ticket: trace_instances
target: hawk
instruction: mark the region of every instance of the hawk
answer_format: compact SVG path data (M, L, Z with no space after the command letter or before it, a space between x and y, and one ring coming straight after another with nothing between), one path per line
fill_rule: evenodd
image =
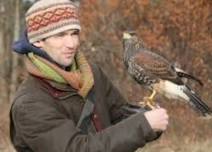
M195 77L180 69L176 67L172 64L166 59L158 54L155 53L144 47L143 43L137 37L135 32L123 32L123 47L124 51L123 60L128 72L139 84L147 86L148 88L152 90L152 94L144 100L145 106L149 107L152 109L156 107L156 104L152 101L156 93L162 94L169 98L174 99L178 99L180 98L185 100L197 110L204 116L212 115L212 111L207 104L203 102L197 94L192 90L190 88L183 80L183 78L190 79L194 80L200 84L203 85L201 81Z

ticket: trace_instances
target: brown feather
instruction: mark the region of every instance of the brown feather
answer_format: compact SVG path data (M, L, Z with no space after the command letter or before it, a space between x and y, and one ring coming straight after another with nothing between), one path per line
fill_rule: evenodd
M135 63L143 68L145 72L149 73L149 75L162 79L164 79L175 80L177 77L176 73L171 67L171 66L168 61L164 58L158 55L148 51L144 51L144 50L136 54L135 58L134 56L134 61Z

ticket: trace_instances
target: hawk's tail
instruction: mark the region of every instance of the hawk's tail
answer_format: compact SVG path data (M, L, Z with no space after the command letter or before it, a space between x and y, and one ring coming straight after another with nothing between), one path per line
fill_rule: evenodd
M177 74L179 77L183 77L194 80L200 84L202 87L203 85L203 84L201 80L192 75L182 71L177 71Z
M189 98L189 103L193 106L199 111L200 111L203 116L205 116L212 115L212 109L205 103L199 98L201 97L197 97L199 96L187 86L186 85L184 89L183 90L183 91Z

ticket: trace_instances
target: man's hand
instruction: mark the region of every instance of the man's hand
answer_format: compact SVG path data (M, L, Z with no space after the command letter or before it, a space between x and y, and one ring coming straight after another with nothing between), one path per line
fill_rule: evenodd
M166 110L162 108L158 108L150 111L145 112L144 114L151 127L155 132L158 131L163 131L167 129L168 121L169 116L168 115Z

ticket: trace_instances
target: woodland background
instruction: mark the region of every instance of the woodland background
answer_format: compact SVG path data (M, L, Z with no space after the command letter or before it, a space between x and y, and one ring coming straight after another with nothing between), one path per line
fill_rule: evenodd
M82 0L80 6L80 16L82 25L81 40L81 48L89 59L101 66L104 71L124 96L130 101L139 101L149 93L133 81L127 74L122 61L122 32L126 30L135 30L141 39L142 38L148 48L154 50L167 58L172 62L192 74L199 77L204 83L204 87L192 82L187 82L202 98L212 108L212 0ZM24 14L28 7L31 5L32 1L22 0L0 0L0 152L14 152L9 140L9 121L8 117L9 109L15 91L18 85L23 80L26 73L22 59L16 54L12 52L11 43L18 39L24 28ZM157 151L164 152L207 152L212 151L212 120L202 118L187 105L182 102L176 101L171 101L158 95L157 99L162 107L167 108L170 118L170 124L167 131L163 135L161 139L149 144L145 148L137 150L144 152L153 152Z

